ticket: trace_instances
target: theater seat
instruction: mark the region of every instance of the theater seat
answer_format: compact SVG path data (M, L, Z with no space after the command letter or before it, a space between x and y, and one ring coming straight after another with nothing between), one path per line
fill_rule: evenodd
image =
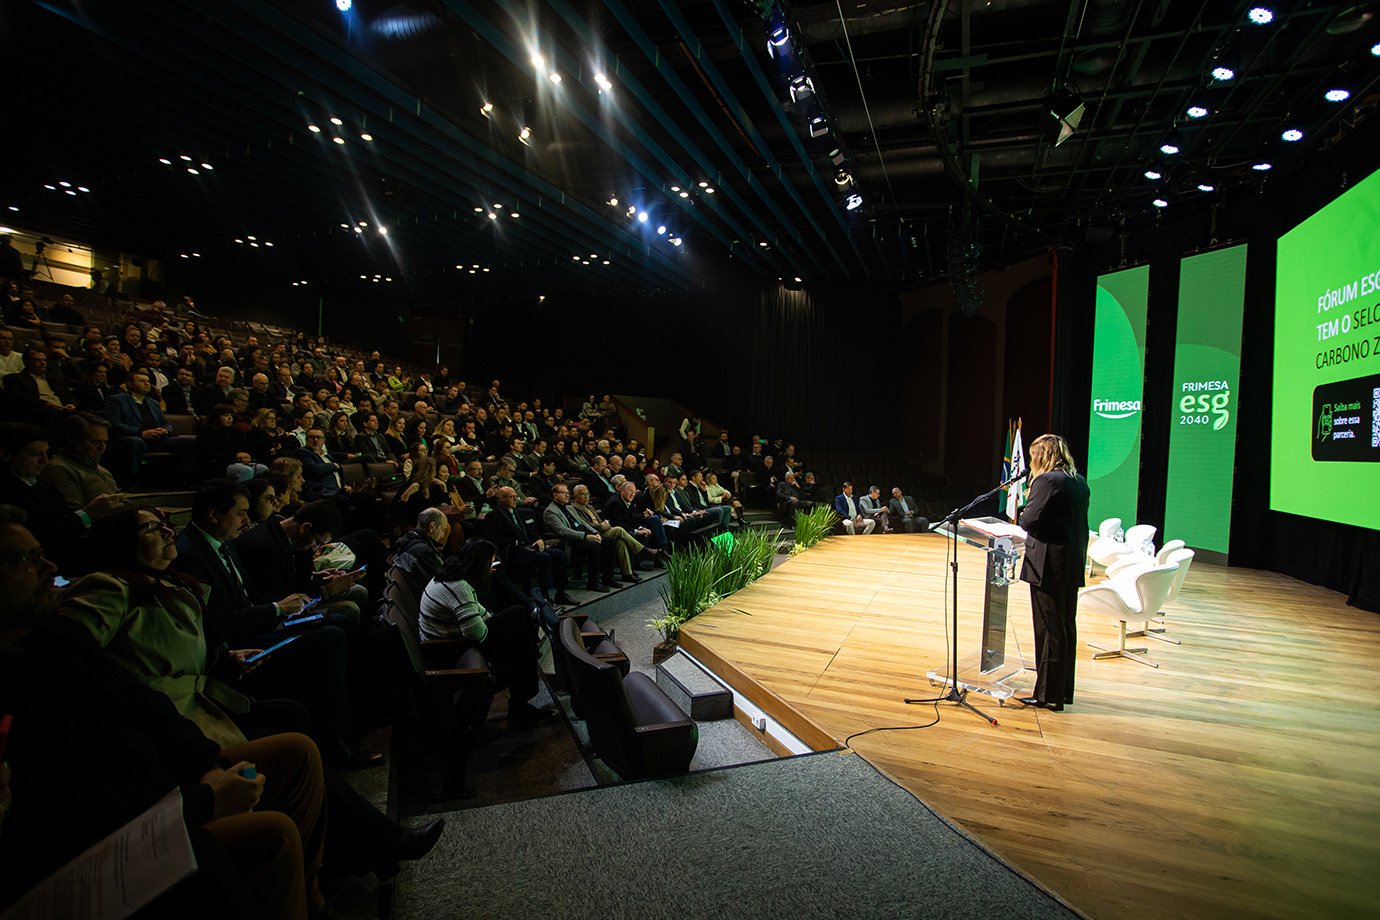
M696 724L645 674L634 672L625 678L615 666L587 652L577 623L567 618L560 623L558 638L569 663L574 691L580 698L583 718L586 723L594 752L624 779L686 773L697 746L698 736Z

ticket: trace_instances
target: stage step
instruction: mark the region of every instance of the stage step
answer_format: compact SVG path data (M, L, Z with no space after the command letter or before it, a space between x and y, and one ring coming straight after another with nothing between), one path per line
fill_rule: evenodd
M680 708L696 721L711 721L733 717L733 694L729 689L680 651L656 666L656 683Z

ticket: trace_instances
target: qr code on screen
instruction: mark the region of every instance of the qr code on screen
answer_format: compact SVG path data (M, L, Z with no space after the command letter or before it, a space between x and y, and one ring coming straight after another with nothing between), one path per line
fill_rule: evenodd
M1372 401L1372 448L1380 448L1380 387L1373 388Z

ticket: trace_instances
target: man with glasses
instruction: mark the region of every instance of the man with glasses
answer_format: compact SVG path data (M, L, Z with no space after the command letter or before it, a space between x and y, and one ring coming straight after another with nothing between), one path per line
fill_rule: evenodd
M546 531L555 535L568 547L572 560L578 567L583 565L587 578L586 590L606 594L612 589L617 542L613 540L605 541L597 529L574 513L569 507L570 495L568 486L558 482L552 489L550 502L543 512L543 524Z
M40 476L48 463L48 444L46 432L36 426L20 423L0 424L0 503L12 505L26 512L29 530L52 550L54 560L66 574L79 574L88 570L82 555L87 531L94 519L112 511L113 503L109 495L99 496L77 509L69 509L62 495L51 481Z
M124 504L119 488L112 474L99 463L109 444L109 423L97 415L82 412L66 418L61 427L64 445L43 469L41 476L55 487L62 497L68 509L74 512L102 499L106 499L111 511Z
M325 442L325 433L322 428L314 426L306 430L304 447L291 454L302 463L305 482L304 495L308 500L337 496L344 488L339 465L330 455Z

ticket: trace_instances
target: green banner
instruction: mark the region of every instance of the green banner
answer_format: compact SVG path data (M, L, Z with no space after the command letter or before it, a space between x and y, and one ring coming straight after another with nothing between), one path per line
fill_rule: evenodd
M1094 528L1107 517L1119 517L1126 528L1137 522L1147 304L1149 267L1142 266L1099 276L1097 283L1087 473L1091 493L1089 519Z
M1278 240L1270 461L1270 507L1274 510L1380 530L1380 171L1358 183Z
M1181 538L1189 547L1227 554L1229 544L1247 247L1241 245L1183 259L1180 264L1179 302L1174 371L1173 404L1167 475L1165 522L1161 542Z

